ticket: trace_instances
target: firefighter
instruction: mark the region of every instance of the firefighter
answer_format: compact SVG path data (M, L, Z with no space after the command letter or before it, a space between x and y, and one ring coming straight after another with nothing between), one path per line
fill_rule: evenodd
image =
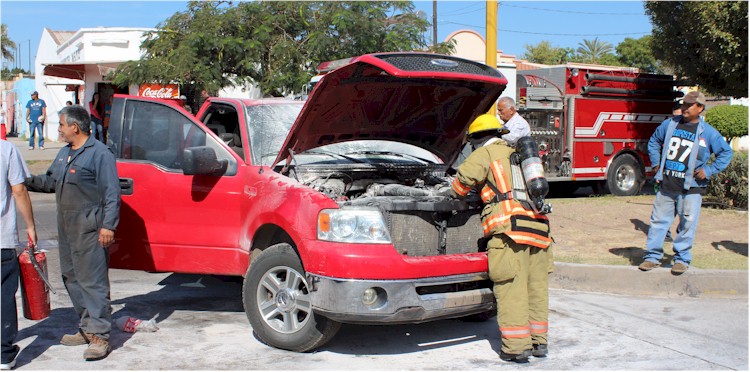
M505 361L527 363L530 356L545 357L547 353L548 305L548 275L551 271L551 255L548 249L551 243L548 218L513 198L513 188L510 157L516 151L499 137L508 132L494 115L484 114L472 121L466 136L474 151L459 167L451 188L451 197L464 198L474 187L479 191L484 205L481 216L484 235L488 240L488 257L489 275L494 284L493 290L497 303L497 316L502 342L500 358Z

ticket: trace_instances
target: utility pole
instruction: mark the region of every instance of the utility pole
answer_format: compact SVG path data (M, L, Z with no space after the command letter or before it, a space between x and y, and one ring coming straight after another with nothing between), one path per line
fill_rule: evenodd
M486 0L486 55L485 64L495 69L497 68L497 10L498 4L497 0ZM495 106L493 105L488 112L490 114L495 114Z
M437 0L433 0L433 49L434 49L437 43Z
M30 75L31 73L31 53L30 42L30 38L28 41L28 58L29 56L28 63L28 67L29 65L28 71Z

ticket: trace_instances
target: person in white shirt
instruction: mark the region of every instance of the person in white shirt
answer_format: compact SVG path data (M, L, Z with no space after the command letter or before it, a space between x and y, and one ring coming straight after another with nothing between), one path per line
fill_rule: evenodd
M515 107L515 101L509 97L502 97L498 100L497 107L497 112L500 118L504 123L504 128L508 129L510 132L500 137L504 140L511 146L515 146L516 142L522 137L529 136L531 135L530 127L527 121L518 114Z

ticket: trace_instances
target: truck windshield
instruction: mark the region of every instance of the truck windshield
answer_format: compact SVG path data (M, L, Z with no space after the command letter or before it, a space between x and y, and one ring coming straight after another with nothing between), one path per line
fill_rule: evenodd
M277 156L284 141L287 137L303 105L302 102L294 103L273 103L248 106L246 116L251 147L253 164L260 165L271 165Z

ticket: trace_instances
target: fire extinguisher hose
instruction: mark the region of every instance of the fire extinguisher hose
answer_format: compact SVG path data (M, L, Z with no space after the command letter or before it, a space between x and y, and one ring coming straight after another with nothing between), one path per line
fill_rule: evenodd
M46 285L54 295L56 292L51 285L47 277L39 265L36 259L36 248L30 244L29 250L30 260L32 264Z

